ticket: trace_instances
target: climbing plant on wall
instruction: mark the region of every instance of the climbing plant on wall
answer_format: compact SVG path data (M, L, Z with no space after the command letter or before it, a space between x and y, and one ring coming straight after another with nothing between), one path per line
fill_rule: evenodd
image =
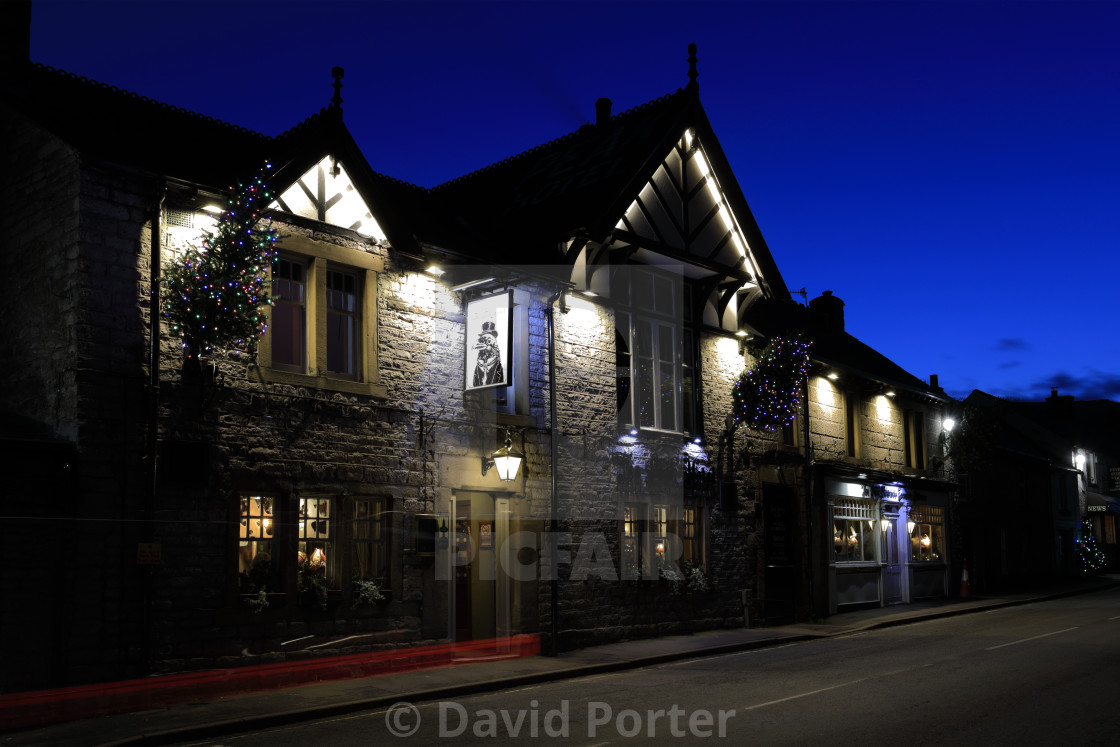
M771 432L791 423L799 409L809 365L810 342L798 336L791 338L773 337L761 352L755 365L747 369L740 375L733 388L733 416L737 425L743 425L753 430Z
M258 337L267 329L266 309L271 303L266 273L276 257L275 243L280 235L271 225L261 223L262 212L275 199L264 181L271 167L267 162L261 172L251 180L230 187L226 205L213 230L205 231L200 243L191 245L164 269L161 297L165 317L170 324L172 334L180 338L188 359L216 349L235 348L255 352Z

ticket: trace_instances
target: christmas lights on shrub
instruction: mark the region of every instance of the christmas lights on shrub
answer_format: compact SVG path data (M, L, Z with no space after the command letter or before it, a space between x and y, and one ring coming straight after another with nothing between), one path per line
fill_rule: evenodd
M1103 570L1108 562L1104 553L1100 548L1092 534L1092 525L1090 521L1082 521L1081 530L1075 541L1075 555L1078 559L1081 572L1089 573Z
M174 335L180 338L189 357L221 348L234 348L255 352L258 337L267 330L266 308L271 304L267 273L276 257L275 243L280 235L269 225L260 225L262 212L275 198L264 181L272 165L267 164L252 181L231 186L225 210L218 215L215 230L204 232L200 245L190 244L184 254L164 269L164 283L161 294L166 318Z
M742 373L733 388L733 415L736 424L745 426L753 430L771 432L792 423L800 407L804 383L808 372L810 343L799 336L793 338L773 337L760 355L756 364Z

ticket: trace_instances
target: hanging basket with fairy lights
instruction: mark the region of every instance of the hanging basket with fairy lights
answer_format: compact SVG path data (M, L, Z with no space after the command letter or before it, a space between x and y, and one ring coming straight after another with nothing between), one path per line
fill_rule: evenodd
M809 365L809 352L811 343L798 336L793 338L774 337L760 353L756 364L743 372L733 387L733 415L735 423L756 431L772 432L790 424L801 406L803 389Z
M218 217L215 229L204 232L200 245L192 244L165 268L162 292L163 314L169 323L172 335L179 337L188 360L216 349L239 349L254 353L258 338L267 328L266 308L271 304L267 273L276 256L275 243L280 235L270 225L261 225L261 214L275 198L264 182L271 165L267 164L253 180L230 188L226 207Z

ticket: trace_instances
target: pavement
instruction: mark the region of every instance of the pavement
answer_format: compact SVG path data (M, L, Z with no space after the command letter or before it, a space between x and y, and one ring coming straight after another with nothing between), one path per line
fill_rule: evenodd
M160 745L217 738L221 736L389 706L400 701L417 702L454 699L480 693L581 676L639 668L672 661L780 645L1013 606L1119 587L1120 576L1098 576L1076 584L1011 594L936 601L840 613L818 622L759 628L737 628L630 641L586 648L553 656L502 656L476 650L432 668L361 676L256 692L195 697L188 691L178 700L164 706L94 718L83 718L0 733L2 745Z

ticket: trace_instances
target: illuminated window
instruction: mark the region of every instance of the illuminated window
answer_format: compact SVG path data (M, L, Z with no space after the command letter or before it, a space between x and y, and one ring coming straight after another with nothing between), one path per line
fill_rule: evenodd
M297 558L302 587L308 586L312 577L324 582L331 589L339 588L339 559L333 540L332 498L301 498L299 502Z
M627 265L616 269L612 278L612 300L621 308L616 314L616 363L618 370L619 425L623 428L634 427L688 433L695 431L698 392L694 333L688 322L692 315L685 313L685 299L689 297L679 277Z
M833 509L833 558L836 563L857 562L868 562L877 560L875 536L875 506L871 501L849 500L836 500Z
M628 504L623 507L621 542L621 561L622 579L636 579L641 577L645 559L641 547L643 521L641 515L643 507L637 504Z
M655 505L653 508L653 516L651 529L654 551L659 559L665 558L668 550L669 518L669 507L665 505Z
M923 507L912 508L911 515L915 522L914 528L911 534L911 559L916 562L944 562L945 558L944 553L944 526L943 509L939 507Z
M239 500L239 529L237 552L239 593L255 595L260 592L277 593L284 591L280 564L274 561L274 535L276 528L274 511L275 503L274 498L269 496L242 496Z
M703 564L698 527L699 512L695 506L687 505L681 508L681 518L678 525L678 532L682 545L682 551L681 560L697 565Z

